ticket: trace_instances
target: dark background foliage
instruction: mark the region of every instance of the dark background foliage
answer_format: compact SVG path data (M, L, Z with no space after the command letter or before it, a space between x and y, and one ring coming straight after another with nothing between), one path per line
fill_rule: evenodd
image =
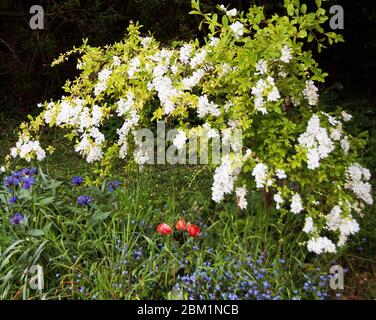
M68 62L59 67L51 68L50 64L59 54L81 44L83 38L88 38L91 45L104 45L121 39L130 20L141 22L145 34L149 29L163 44L175 40L185 40L202 36L197 29L199 17L188 15L190 8L190 0L68 0L64 1L46 0L0 0L0 112L17 115L34 111L37 103L52 98L57 98L62 95L61 87L67 78L73 78L77 73L74 61ZM324 5L328 7L334 4L341 4L345 10L345 28L342 32L347 42L330 47L317 57L322 66L330 75L325 89L334 91L336 96L374 98L376 93L375 80L376 27L375 29L376 11L373 6L374 0L333 0ZM239 9L246 10L250 3L264 5L268 12L284 13L283 1L261 0L250 1L240 0L202 0L201 5L204 11L213 10L217 4L228 4ZM45 30L31 30L29 26L30 17L29 8L36 3L42 5L45 11ZM308 0L302 2L311 3L314 1Z

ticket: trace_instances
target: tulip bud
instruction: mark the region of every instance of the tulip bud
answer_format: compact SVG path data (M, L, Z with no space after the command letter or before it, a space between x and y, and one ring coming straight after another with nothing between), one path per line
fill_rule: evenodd
M167 235L172 233L173 231L171 227L167 224L166 223L162 223L157 226L157 232L162 235Z
M185 231L187 229L187 225L184 219L180 219L176 224L176 229L180 231Z
M200 229L197 225L188 223L187 226L187 230L190 236L193 237L197 237L200 233Z

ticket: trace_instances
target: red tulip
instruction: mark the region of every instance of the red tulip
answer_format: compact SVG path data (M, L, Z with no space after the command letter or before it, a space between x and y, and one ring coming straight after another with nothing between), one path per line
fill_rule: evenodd
M184 219L180 219L176 224L176 229L180 231L185 231L187 229L187 225Z
M193 237L197 237L200 233L200 229L197 225L189 223L187 225L187 230L190 236Z
M166 223L162 223L157 226L157 232L162 235L167 235L172 233L173 231L171 227L167 224Z

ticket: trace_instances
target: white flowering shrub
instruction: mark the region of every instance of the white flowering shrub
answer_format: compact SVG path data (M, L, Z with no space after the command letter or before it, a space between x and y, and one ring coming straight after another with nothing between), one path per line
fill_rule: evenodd
M11 152L11 157L42 160L46 153L38 141L42 128L54 126L68 130L67 138L75 143L75 150L90 163L100 163L102 170L97 172L102 176L108 174L114 157L129 161L137 141L133 136L136 129L150 127L159 120L176 125L180 131L173 144L181 149L192 132L214 137L212 129L219 129L224 137L236 129L242 129L243 147L232 145L232 151L223 157L220 165L215 170L211 197L216 203L232 196L241 210L247 207L246 193L252 190L262 190L270 196L281 217L292 214L300 216L302 231L307 233L307 250L317 253L333 253L345 244L349 236L360 229L356 220L366 205L372 204L370 172L361 166L360 152L365 144L364 138L346 134L346 122L351 121L351 115L341 110L331 114L323 112L320 107L318 86L327 75L318 66L306 44L316 42L320 50L327 43L342 41L341 37L332 32L324 32L322 25L329 19L319 0L314 12L308 12L307 6L296 0L285 0L286 16L265 17L262 7L252 6L246 13L220 6L217 13L203 14L197 1L193 1L193 14L202 15L209 32L203 45L196 41L181 44L168 48L163 47L152 37L140 37L139 25L130 24L125 40L103 48L89 46L87 42L60 57L54 64L61 63L73 54L80 54L77 67L80 71L79 77L65 85L66 96L57 101L40 104L41 112L36 118L22 125L19 140ZM137 163L146 163L147 154L135 154ZM107 136L109 124L117 137ZM53 145L46 149L52 151Z

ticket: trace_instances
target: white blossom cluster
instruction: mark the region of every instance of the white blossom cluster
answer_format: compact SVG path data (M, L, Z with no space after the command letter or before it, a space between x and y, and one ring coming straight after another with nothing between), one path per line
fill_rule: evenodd
M244 33L244 28L243 24L239 21L236 21L236 22L230 25L230 28L233 32L236 38L240 38Z
M75 99L72 103L66 99L63 98L60 104L60 107L58 108L54 105L50 105L53 107L49 109L50 113L46 113L45 116L46 123L51 123L46 120L52 120L53 116L56 112L57 108L58 112L55 120L57 125L61 125L65 124L70 126L74 126L80 123L79 118L82 111L84 107L84 101L80 99Z
M235 192L237 197L237 206L242 210L246 209L248 204L246 197L247 191L246 187L244 186L242 187L240 187L236 188Z
M133 93L134 92L129 91L127 94L127 95L126 99L120 98L120 99L117 103L117 107L116 111L119 116L123 116L124 115L134 108L134 105L135 97Z
M94 94L97 96L102 92L106 90L108 80L112 73L112 70L111 70L107 68L104 69L98 73L98 81L96 86L94 90Z
M329 239L326 237L315 237L311 239L310 239L307 244L308 251L313 252L319 255L323 253L336 253L336 247L334 243Z
M119 147L120 145L119 155L121 159L125 158L127 154L128 140L128 135L131 130L137 125L140 117L136 109L137 108L134 108L130 109L128 114L121 128L116 130L119 137L118 142Z
M187 137L184 131L183 130L179 130L178 134L175 137L173 141L173 145L179 150L182 150L184 147L186 143L187 139Z
M42 161L45 157L45 152L41 147L39 141L31 140L29 136L22 135L17 142L15 147L11 148L11 155L14 159L18 156L23 159L24 159L29 162L35 157L36 157L38 161Z
M320 160L327 158L332 151L333 151L335 147L333 141L329 138L328 133L326 128L320 127L320 120L318 116L314 114L309 121L307 127L306 132L300 135L298 139L299 145L307 149L307 164L308 168L312 170L318 168L320 165Z
M297 193L295 193L292 198L291 200L291 204L290 209L292 213L297 214L304 210L303 208L301 196Z
M312 80L307 80L305 89L303 91L303 95L308 101L309 105L314 106L316 106L318 103L319 99L318 88L317 88Z
M225 194L229 194L233 191L235 183L237 179L237 175L235 174L235 170L233 167L233 163L229 155L225 155L222 159L220 166L215 169L214 179L212 189L212 197L213 201L217 202L221 202L224 198Z
M371 205L373 204L372 191L372 187L369 181L371 177L371 174L369 170L360 166L359 164L355 163L348 168L346 175L346 183L345 187L353 191L358 198L363 201L367 204Z
M339 234L339 239L338 246L340 247L345 245L348 238L351 234L356 234L359 230L359 225L356 220L351 217L352 216L344 217L341 215L342 211L341 207L337 205L337 206L333 207L330 213L326 217L326 225L328 229L335 232L338 231L340 235Z
M104 142L104 136L97 128L93 128L89 133L84 133L81 138L80 142L76 145L75 150L78 153L86 157L87 162L90 163L100 160L102 158L103 154L102 146Z
M344 121L347 122L352 121L350 120L354 117L353 116L345 111L341 111L343 112L341 114Z
M191 45L189 44L184 44L180 49L179 60L180 58L181 63L187 65L191 57L191 54L193 49Z
M266 75L268 72L268 62L266 60L262 59L257 62L255 67L257 72L254 74L261 75Z
M182 79L184 90L190 90L194 87L198 85L202 78L204 77L205 73L204 69L199 69L195 71L194 71L191 76Z
M308 234L312 233L316 231L312 217L308 216L307 218L306 216L305 222L304 229L303 227L303 232L307 233Z
M254 168L251 175L255 177L256 185L257 188L263 188L265 185L270 186L272 182L271 179L268 178L268 166L263 163L258 163Z
M208 100L208 98L206 94L203 94L205 95L199 97L197 107L198 107L197 111L198 117L202 118L208 115L219 116L220 114L220 110L218 105L213 103L213 102Z
M275 102L279 100L281 96L280 95L278 88L276 87L274 78L270 76L268 76L266 80L262 79L259 80L253 88L252 86L252 94L256 96L254 101L256 110L257 110L265 114L267 113L267 108L266 110L265 104L268 102ZM265 99L266 96L266 101Z
M205 49L200 49L202 50L197 51L195 55L192 58L190 62L190 66L193 70L194 69L198 66L200 66L204 64L206 58L207 52Z
M281 50L281 55L280 60L285 63L289 63L292 59L292 52L291 48L290 48L286 45L285 44Z
M226 15L230 16L228 17L233 17L237 15L237 10L238 9L234 8L230 10L227 10L225 6L223 4L219 6L220 9L226 13Z
M283 197L282 199L282 195L279 191L278 193L274 194L273 198L276 203L276 208L278 211L281 207L281 206L284 202Z
M128 78L133 79L135 77L135 73L139 71L139 67L141 66L141 62L139 58L140 57L134 57L129 63L127 74L128 73Z

